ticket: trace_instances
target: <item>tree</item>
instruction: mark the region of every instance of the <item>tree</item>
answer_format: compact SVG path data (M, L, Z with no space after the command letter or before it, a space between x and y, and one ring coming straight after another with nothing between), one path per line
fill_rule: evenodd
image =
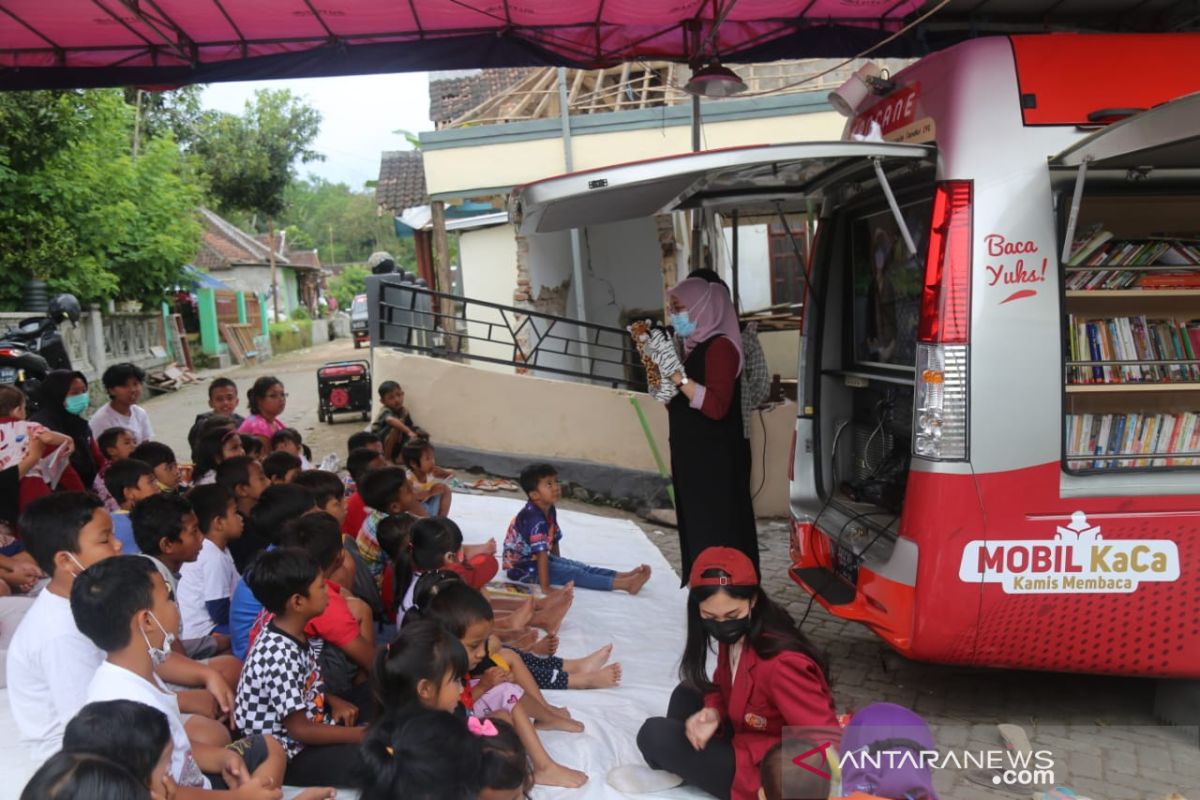
M265 216L271 240L275 240L275 219L285 207L284 192L293 179L296 162L307 163L325 157L309 147L318 134L321 118L320 113L287 90L258 90L252 102L248 101L241 117L224 114L207 117L200 137L193 148L204 161L212 192L221 211L240 210ZM280 319L274 247L270 256L275 318Z
M0 93L0 274L19 278L0 282L0 304L12 306L18 298L23 280L46 279L52 291L70 291L86 302L120 297L147 301L162 297L197 250L201 231L193 213L201 197L200 181L169 135L148 139L144 157L134 163L130 150L134 115L117 90L59 92Z
M416 263L412 240L397 238L391 217L378 215L374 192L355 192L344 183L336 183L311 175L305 179L293 181L285 193L285 209L280 218L281 223L295 228L318 249L323 264L365 262L371 253L378 250L388 250L400 265L414 271Z
M284 209L284 193L294 178L296 164L322 160L324 156L310 148L319 132L321 113L287 90L259 90L252 101L247 101L243 115L215 114L206 116L201 122L201 135L192 148L201 159L209 179L210 190L221 212L237 210L274 218Z
M372 273L364 264L352 264L347 266L329 282L329 292L337 300L338 308L349 312L354 296L365 293L365 278Z
M193 85L167 91L147 91L127 86L123 91L124 99L140 116L136 129L141 142L170 134L181 148L187 149L197 138L206 114L202 109L200 96L203 87Z

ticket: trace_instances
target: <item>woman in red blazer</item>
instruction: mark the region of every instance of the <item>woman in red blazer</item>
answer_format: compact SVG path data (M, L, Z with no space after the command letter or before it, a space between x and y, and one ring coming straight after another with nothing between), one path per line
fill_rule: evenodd
M836 734L838 726L822 657L797 628L789 614L770 600L760 588L753 564L741 550L714 546L703 551L694 562L689 578L688 635L680 670L682 682L672 694L667 716L647 719L638 734L638 746L650 767L669 771L718 798L756 800L760 786L759 764L768 750L781 741L784 727L804 727L811 735ZM710 682L705 665L713 639L718 643L718 664Z

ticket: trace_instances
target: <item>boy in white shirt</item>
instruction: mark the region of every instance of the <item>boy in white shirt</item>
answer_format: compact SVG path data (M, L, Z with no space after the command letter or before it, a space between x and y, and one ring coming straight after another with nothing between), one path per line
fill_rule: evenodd
M128 555L111 559L79 575L71 591L71 608L79 629L108 656L96 670L87 689L87 701L132 700L159 709L167 718L174 747L169 771L177 786L177 800L214 797L210 790L229 790L223 796L240 800L278 800L287 758L278 741L268 736L251 737L224 747L190 741L174 695L159 681L154 669L168 658L179 624L179 613L160 574L148 559Z
M194 640L216 633L228 636L230 599L240 577L228 548L228 542L241 536L244 523L237 510L237 501L226 488L217 484L209 484L193 488L186 496L197 519L197 526L205 537L196 561L181 564L177 598L183 622L183 640Z
M33 602L13 636L7 655L8 699L22 740L28 744L34 757L40 764L60 749L64 728L71 718L85 703L87 685L105 656L75 625L68 600L75 577L89 566L121 553L121 545L113 534L111 517L96 497L82 492L61 492L33 501L21 516L20 527L27 549L52 580Z
M154 432L148 414L143 408L137 405L145 378L145 372L134 364L125 362L112 365L103 373L102 382L110 398L109 402L100 408L88 421L94 435L98 436L110 427L120 427L128 429L134 436L137 444L153 440Z

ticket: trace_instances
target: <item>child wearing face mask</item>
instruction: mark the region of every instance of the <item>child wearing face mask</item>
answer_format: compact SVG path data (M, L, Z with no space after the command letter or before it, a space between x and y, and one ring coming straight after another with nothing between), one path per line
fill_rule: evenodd
M34 600L13 635L7 656L7 678L9 701L21 740L30 747L32 757L41 763L60 749L65 725L85 703L87 686L105 654L77 629L68 600L76 576L89 566L121 553L121 545L113 534L110 516L95 496L81 492L65 492L42 498L30 504L21 517L21 529L31 555L52 580Z
M206 790L228 790L233 798L273 798L283 779L287 759L279 742L268 735L252 736L224 747L189 740L175 697L161 682L154 670L166 662L180 621L178 610L169 595L167 585L149 560L134 556L118 556L91 567L78 576L71 590L71 609L79 630L108 655L96 670L87 689L88 702L127 700L143 703L166 714L173 746L169 774L179 788L179 797L202 796Z

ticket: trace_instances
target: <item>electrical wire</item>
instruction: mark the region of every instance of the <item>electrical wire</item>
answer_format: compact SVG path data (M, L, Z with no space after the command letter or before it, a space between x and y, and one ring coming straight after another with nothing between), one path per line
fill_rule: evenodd
M755 500L764 487L766 482L767 468L767 453L766 455L767 435L764 413L762 409L756 409L759 417L763 435L763 441L760 478L761 477L759 486L752 494L752 500Z
M815 81L827 75L844 68L857 60L864 58L911 31L915 27L923 23L950 3L952 0L942 0L937 5L910 23L904 26L891 35L856 55L820 72L814 74L797 81L767 90L737 94L737 99L759 97L777 94ZM681 87L672 84L671 88L681 92L687 92Z

